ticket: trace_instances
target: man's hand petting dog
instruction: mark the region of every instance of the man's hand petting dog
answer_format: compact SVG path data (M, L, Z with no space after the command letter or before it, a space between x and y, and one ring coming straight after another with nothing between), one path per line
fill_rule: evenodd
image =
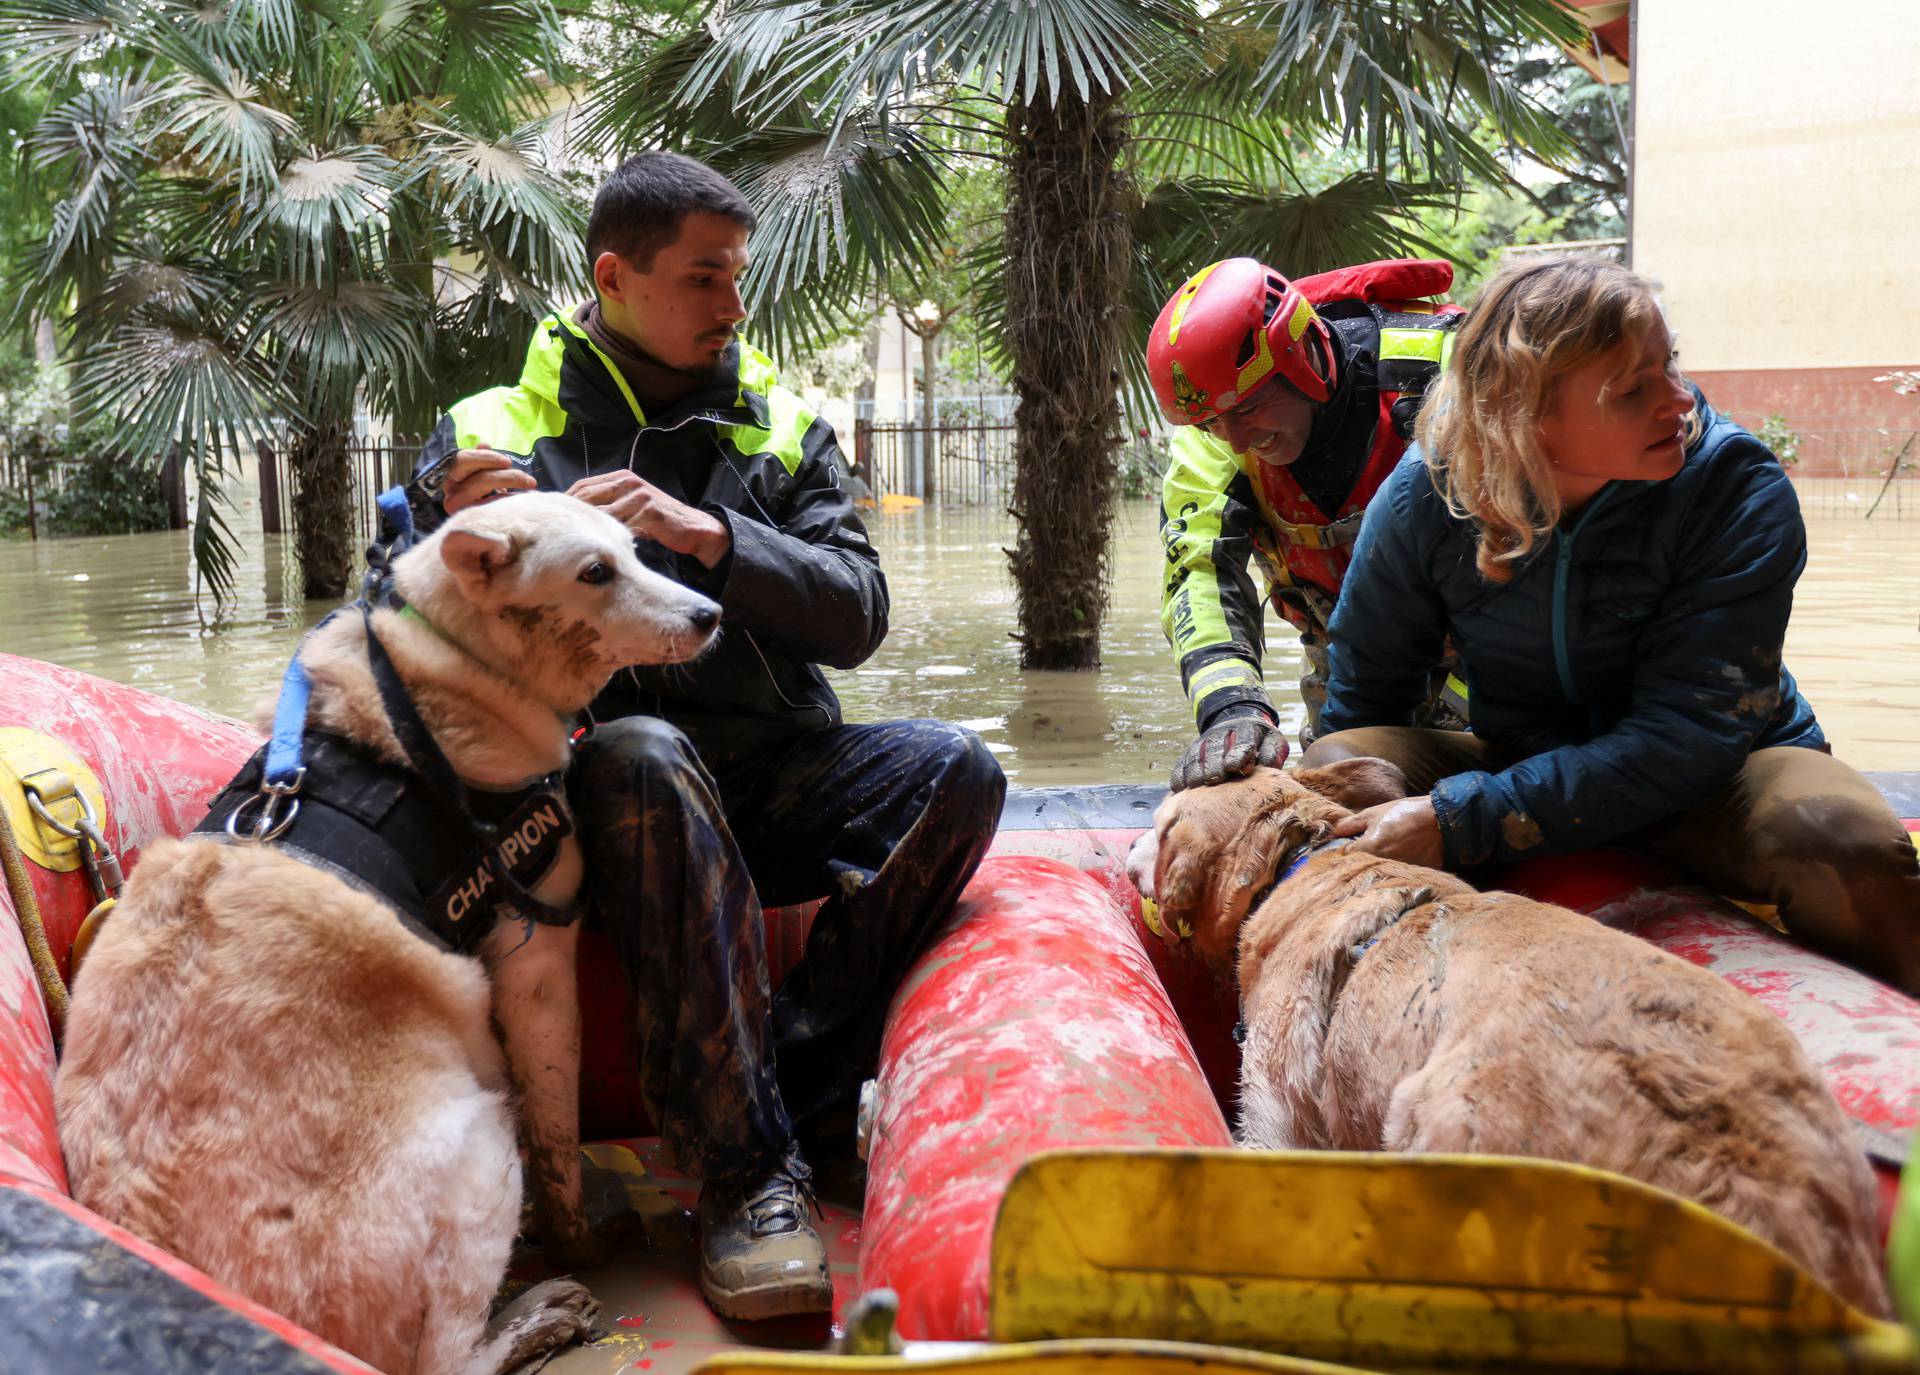
M444 486L442 503L447 515L452 516L468 508L510 493L535 489L538 485L532 474L516 467L508 456L482 445L457 451Z
M1339 821L1333 828L1333 835L1355 837L1351 848L1356 851L1434 869L1446 869L1443 841L1431 796L1398 799L1372 806Z
M716 567L731 549L731 532L724 520L675 499L629 470L621 469L580 479L568 489L568 494L607 511L626 526L633 534L648 538L677 553L692 556L709 569Z

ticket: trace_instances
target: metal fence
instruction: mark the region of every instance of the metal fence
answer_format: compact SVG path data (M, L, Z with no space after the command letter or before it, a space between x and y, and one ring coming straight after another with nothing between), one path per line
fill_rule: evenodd
M1015 427L1009 420L951 419L930 428L916 424L856 420L854 438L855 475L865 479L876 498L892 492L950 505L1004 505L1012 490Z
M43 451L17 446L0 433L0 497L12 497L24 508L25 528L30 539L37 540L43 532L40 524L47 508L87 462L83 457L69 456L48 457ZM188 483L179 453L175 451L161 466L155 478L167 504L170 528L185 529L188 522Z
M355 436L347 445L353 518L360 545L371 542L379 528L377 497L386 488L406 481L412 472L423 441L418 435ZM278 446L263 440L257 446L256 455L262 529L267 534L291 532L295 525L295 480L284 439Z
M1876 519L1920 519L1920 433L1872 429L1817 429L1797 433L1797 456L1789 470L1805 515L1823 517L1872 515Z

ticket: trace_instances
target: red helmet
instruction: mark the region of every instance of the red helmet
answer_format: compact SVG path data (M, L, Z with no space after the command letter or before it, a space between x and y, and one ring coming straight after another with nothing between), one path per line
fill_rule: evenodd
M1164 415L1174 425L1202 424L1233 408L1276 373L1310 401L1326 402L1337 384L1337 355L1329 330L1302 293L1281 274L1249 257L1217 261L1194 274L1167 302L1150 332L1147 355L1149 377Z

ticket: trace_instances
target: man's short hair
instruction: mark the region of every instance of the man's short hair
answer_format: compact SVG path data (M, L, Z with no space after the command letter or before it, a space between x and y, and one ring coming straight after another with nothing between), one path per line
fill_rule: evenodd
M650 270L656 253L676 238L687 214L699 212L723 216L751 231L757 222L750 206L733 182L702 162L673 152L655 151L634 156L618 166L596 192L585 238L589 269L603 252L615 252L643 272Z

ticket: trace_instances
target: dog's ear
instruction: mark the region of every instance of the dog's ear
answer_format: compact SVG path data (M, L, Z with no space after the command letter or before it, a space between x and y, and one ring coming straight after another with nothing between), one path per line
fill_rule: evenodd
M1270 885L1282 859L1313 833L1316 824L1299 815L1292 803L1304 800L1310 807L1325 806L1300 793L1279 770L1260 769L1247 778L1173 793L1155 815L1159 839L1154 878L1155 898L1168 925L1192 929L1195 949L1216 969L1231 969L1241 926L1256 898Z
M470 598L483 589L499 574L518 560L520 550L516 542L508 536L466 529L451 529L443 537L440 556Z
M1406 776L1397 765L1378 758L1348 758L1319 767L1295 770L1294 777L1297 782L1353 811L1407 797L1411 791Z

